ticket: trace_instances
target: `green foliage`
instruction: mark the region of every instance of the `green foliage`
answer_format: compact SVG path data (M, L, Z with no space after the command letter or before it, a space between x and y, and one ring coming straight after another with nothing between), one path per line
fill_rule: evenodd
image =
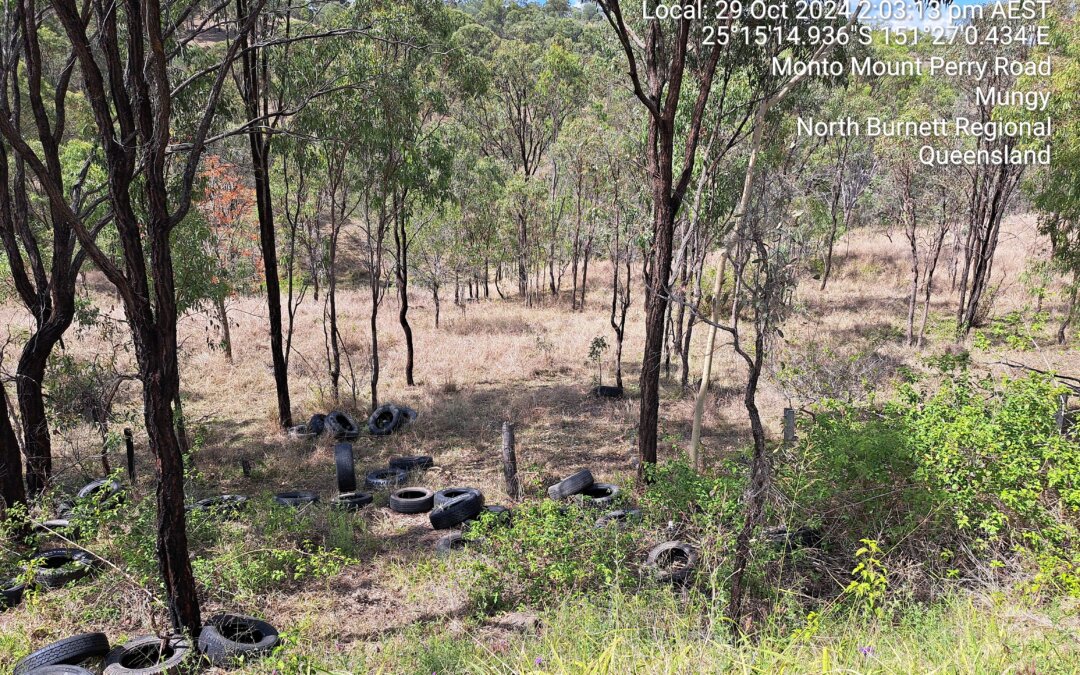
M862 609L866 615L880 617L884 615L882 601L888 589L888 571L881 559L882 552L876 540L864 539L860 541L862 545L856 552L855 557L858 563L852 572L853 579L845 589L845 593L854 597L861 603Z
M595 528L595 521L604 511L594 508L545 500L537 503L526 503L514 509L511 523L507 524L490 514L485 514L478 524L466 530L466 538L482 540L482 555L472 559L471 566L474 582L470 590L471 601L478 607L485 610L526 602L538 605L546 605L569 594L603 590L637 581L628 568L629 559L637 550L635 526Z
M917 477L932 487L960 530L969 533L984 550L1031 550L1039 557L1046 582L1052 579L1070 586L1076 585L1075 556L1070 544L1076 535L1076 520L1080 505L1080 453L1075 440L1057 432L1055 417L1063 389L1047 377L1035 376L1004 381L998 388L991 382L961 377L948 381L936 393L926 396L908 387L904 394L906 401L895 409L909 434L919 463Z
M985 351L997 346L1003 346L1008 349L1018 351L1029 351L1039 346L1043 332L1046 328L1049 317L1048 312L1035 312L1028 314L1019 310L1015 310L1001 317L995 317L986 328L975 331L973 337L973 348Z
M725 462L716 473L699 473L692 468L684 456L674 461L647 467L648 488L641 500L641 508L656 522L679 522L705 529L715 528L716 523L731 525L740 511L740 501L744 485L745 467L733 459Z

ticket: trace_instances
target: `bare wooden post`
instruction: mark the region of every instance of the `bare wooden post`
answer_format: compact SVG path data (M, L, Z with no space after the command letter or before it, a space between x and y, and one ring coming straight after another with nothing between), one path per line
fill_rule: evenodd
M125 428L123 432L124 439L126 450L127 469L129 480L133 484L135 480L135 468L134 451L133 434L131 428Z
M521 499L521 490L517 472L517 464L515 450L514 431L513 424L505 420L502 427L502 461L507 494L512 499L516 501Z
M792 408L785 408L783 413L784 427L784 443L785 447L790 447L794 445L796 439L795 426L795 410Z

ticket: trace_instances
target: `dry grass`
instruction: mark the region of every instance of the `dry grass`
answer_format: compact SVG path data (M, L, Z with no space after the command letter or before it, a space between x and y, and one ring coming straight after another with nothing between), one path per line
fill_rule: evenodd
M416 387L405 386L403 345L394 297L388 296L380 315L381 400L404 403L420 411L420 418L404 432L384 439L364 436L355 444L358 471L384 466L389 456L431 453L437 466L420 480L427 486L474 485L484 490L492 503L503 501L498 453L502 420L516 423L519 461L529 493L536 494L553 479L585 466L604 479L619 480L633 471L638 365L643 343L640 285L628 321L624 377L633 395L626 401L610 402L589 397L596 370L587 360L590 341L598 335L613 340L607 314L610 300L603 263L597 265L586 310L571 313L564 302L528 309L513 300L472 302L460 308L444 303L441 329L435 330L431 299L419 289L412 295L410 316L416 340ZM192 314L181 322L183 391L189 425L204 437L196 460L202 479L192 486L192 499L218 492L265 493L286 489L314 489L328 497L333 492L333 457L328 441L311 444L288 439L275 427L276 410L262 299L238 298L231 305L234 362L206 345L213 336L205 315ZM378 549L371 559L329 583L319 582L262 598L249 610L272 618L284 628L304 628L305 639L326 640L328 646L369 642L386 633L440 617L454 619L464 602L462 589L418 582L407 571L429 552L435 537L423 518L393 516L383 507L362 514ZM777 359L812 342L835 346L839 352L870 346L889 366L917 363L923 355L901 344L908 272L902 237L860 232L839 244L835 276L824 293L809 279L797 291L797 310L785 326ZM328 408L321 306L309 299L297 315L291 371L293 409L297 422ZM745 446L748 438L741 392L743 365L726 346L720 345L713 375L717 384L707 410L705 444L710 460ZM1004 279L996 310L998 314L1028 304L1017 278L1029 258L1046 255L1046 243L1035 235L1032 218L1013 218L1004 232L995 267L995 282ZM358 398L341 402L347 410L368 409L368 291L342 291L338 304L341 328L354 365ZM688 440L694 398L679 391L675 359L661 402L662 459ZM93 444L86 435L69 444L57 441L63 483L73 486L94 476ZM35 615L25 608L0 615L0 634L20 626L40 642L74 627L57 615ZM783 406L804 405L770 377L763 384L758 400L771 431L778 435ZM1078 363L1073 351L1048 344L1034 353L1010 356L1073 371ZM69 353L87 359L107 348L107 343L90 332L67 340ZM25 337L28 318L9 303L0 312L16 346ZM949 317L957 299L948 292L947 272L939 269L934 316ZM140 448L140 490L151 491L152 462ZM109 626L111 634L146 630L126 612L125 621ZM697 329L691 373L696 379L706 331ZM952 348L951 338L933 332L926 354ZM131 385L121 403L130 413L138 410L137 390ZM110 295L96 291L102 307L114 317L120 316ZM17 352L10 346L3 356L4 371L12 372ZM240 460L247 459L256 467L251 478L242 476ZM610 350L605 358L605 381L610 381ZM980 361L998 361L998 354L979 354ZM1057 297L1047 307L1060 313Z

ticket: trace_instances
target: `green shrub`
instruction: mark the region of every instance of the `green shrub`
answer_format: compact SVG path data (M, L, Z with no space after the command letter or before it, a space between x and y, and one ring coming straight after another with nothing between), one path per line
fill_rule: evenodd
M1000 554L1022 549L1036 553L1042 572L1036 583L1053 581L1076 593L1080 588L1076 567L1078 559L1071 546L1076 537L1077 514L1080 510L1080 444L1057 431L1055 416L1063 389L1047 377L1035 375L1019 379L1007 379L998 386L991 382L961 377L948 381L935 393L926 396L913 388L903 389L903 400L893 411L906 424L919 464L917 476L935 491L937 500L944 504L959 530L970 533L979 549Z
M488 513L465 533L468 539L482 540L480 555L471 559L470 570L474 577L470 600L480 609L489 610L524 602L545 605L571 594L607 588L637 580L628 570L628 561L638 550L640 531L637 526L595 528L595 520L604 512L599 509L546 500L540 502L526 503L514 509L512 522L507 524Z

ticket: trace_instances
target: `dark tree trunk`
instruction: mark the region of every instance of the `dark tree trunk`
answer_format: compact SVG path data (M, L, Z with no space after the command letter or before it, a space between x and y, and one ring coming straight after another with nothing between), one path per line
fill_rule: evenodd
M284 350L281 298L271 186L270 161L271 134L261 131L263 125L254 125L248 135L255 188L261 253L264 265L271 353L277 400L279 424L284 428L292 425L291 407L286 360ZM264 100L266 83L261 75L265 71L260 69L260 49L253 49L242 53L241 59L243 84L241 94L248 119L256 119L261 115L260 107L268 107ZM236 0L237 16L247 16L247 0ZM248 49L248 39L244 34L240 39L242 49Z
M432 291L434 307L434 317L436 330L439 328L440 320L440 308L439 286L437 282L432 285Z
M771 468L771 464L760 414L756 404L756 391L761 371L764 340L760 332L756 335L755 353L750 363L744 401L750 421L754 446L749 483L742 502L746 505L746 515L742 526L736 538L731 587L726 616L733 621L733 629L737 634L741 628L740 621L745 591L745 575L750 559L750 549L754 531L762 517Z
M3 500L5 508L13 505L26 503L26 494L23 483L21 458L18 439L11 422L6 391L0 383L0 496Z
M665 320L668 308L667 293L667 283L671 268L674 221L677 204L672 204L667 187L662 184L655 190L654 225L655 229L645 322L645 341L640 380L641 401L639 418L638 445L640 457L639 477L644 478L645 464L656 464L657 450L660 369L665 331ZM662 157L660 166L671 167L670 146L666 146L667 153L666 160ZM670 176L667 185L670 186Z
M36 496L45 490L52 472L51 449L51 440L42 391L47 359L58 338L51 340L40 330L24 348L18 364L16 388L24 436L24 451L26 458L26 478L28 494Z
M407 386L414 386L414 347L412 330L408 320L408 246L405 209L399 207L396 214L394 231L395 245L397 255L395 269L399 298L399 308L398 319L405 337L406 349L406 357L405 370Z

